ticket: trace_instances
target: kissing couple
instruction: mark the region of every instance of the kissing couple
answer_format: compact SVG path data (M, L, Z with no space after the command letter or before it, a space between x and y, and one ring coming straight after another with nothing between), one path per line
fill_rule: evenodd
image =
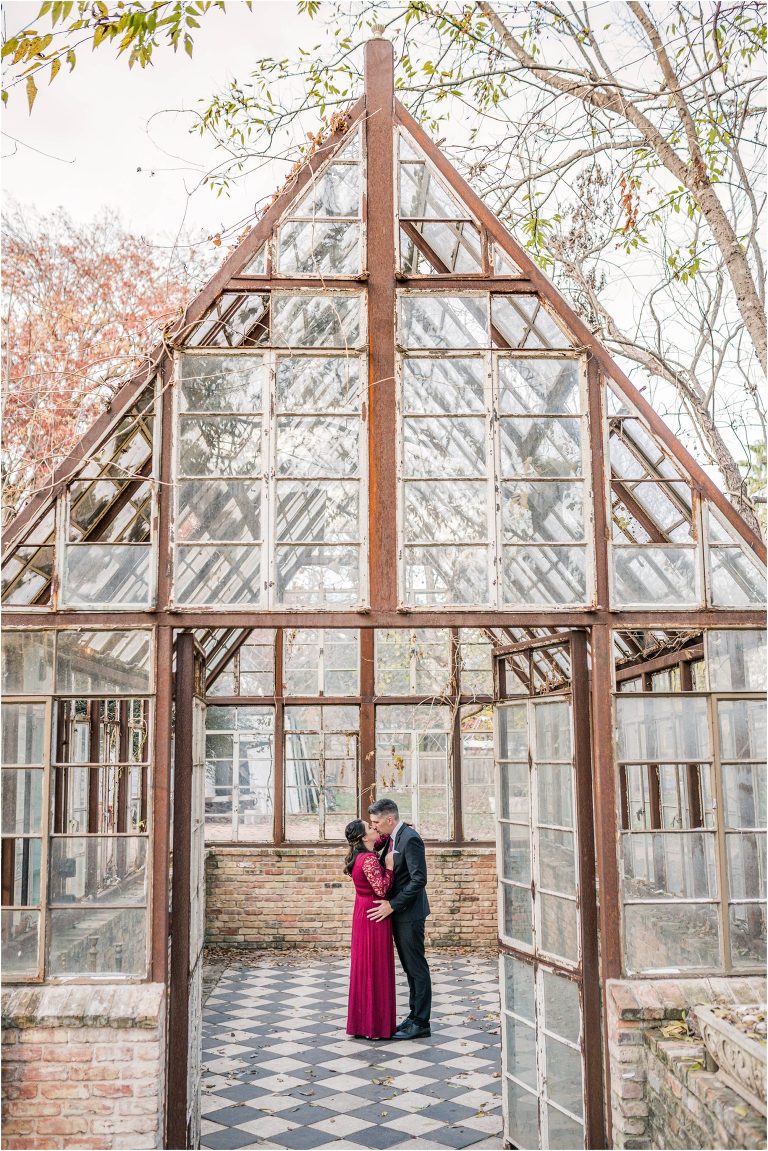
M356 893L351 936L351 959L347 1033L355 1038L407 1040L430 1036L431 976L425 953L425 921L430 911L426 894L427 872L424 843L416 830L401 820L397 804L391 799L380 799L367 808L371 823L356 818L344 829L349 848L345 861L345 873L352 878ZM409 985L409 1015L398 1026L396 1017L394 944Z

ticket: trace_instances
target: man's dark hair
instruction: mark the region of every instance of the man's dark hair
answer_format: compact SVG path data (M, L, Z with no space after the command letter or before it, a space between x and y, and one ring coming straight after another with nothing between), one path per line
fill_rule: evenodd
M397 804L391 799L384 798L376 801L368 807L368 813L375 816L386 815L391 815L399 818L399 810Z

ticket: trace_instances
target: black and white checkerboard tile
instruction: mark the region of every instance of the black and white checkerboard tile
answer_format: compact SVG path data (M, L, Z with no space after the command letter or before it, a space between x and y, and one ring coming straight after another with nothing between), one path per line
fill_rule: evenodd
M501 1092L497 963L463 956L431 959L434 987L432 1038L407 1042L357 1041L345 1036L349 960L333 957L321 962L275 959L249 964L237 959L224 968L205 1005L203 1035L202 1147L210 1149L271 1148L311 1149L322 1148L421 1149L501 1148ZM399 1019L407 1014L404 976L398 971Z

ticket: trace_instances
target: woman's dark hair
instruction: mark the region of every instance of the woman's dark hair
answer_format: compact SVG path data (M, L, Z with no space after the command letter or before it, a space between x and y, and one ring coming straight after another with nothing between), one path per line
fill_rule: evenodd
M360 819L355 819L348 824L345 829L345 836L349 845L349 849L345 858L344 874L350 875L357 855L368 850L364 845L363 840L368 830L366 823Z

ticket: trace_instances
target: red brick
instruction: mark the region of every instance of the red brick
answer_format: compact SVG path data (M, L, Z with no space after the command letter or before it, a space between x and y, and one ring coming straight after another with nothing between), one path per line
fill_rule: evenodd
M41 1119L36 1124L38 1134L45 1135L79 1135L88 1133L88 1120L81 1118L69 1118L61 1116L57 1118Z
M49 1099L83 1099L88 1098L89 1094L88 1088L81 1084L75 1083L64 1083L60 1084L44 1084L40 1086L40 1095Z
M133 1089L129 1083L122 1084L110 1083L94 1083L91 1090L94 1097L116 1098L121 1097L129 1097L133 1095Z

